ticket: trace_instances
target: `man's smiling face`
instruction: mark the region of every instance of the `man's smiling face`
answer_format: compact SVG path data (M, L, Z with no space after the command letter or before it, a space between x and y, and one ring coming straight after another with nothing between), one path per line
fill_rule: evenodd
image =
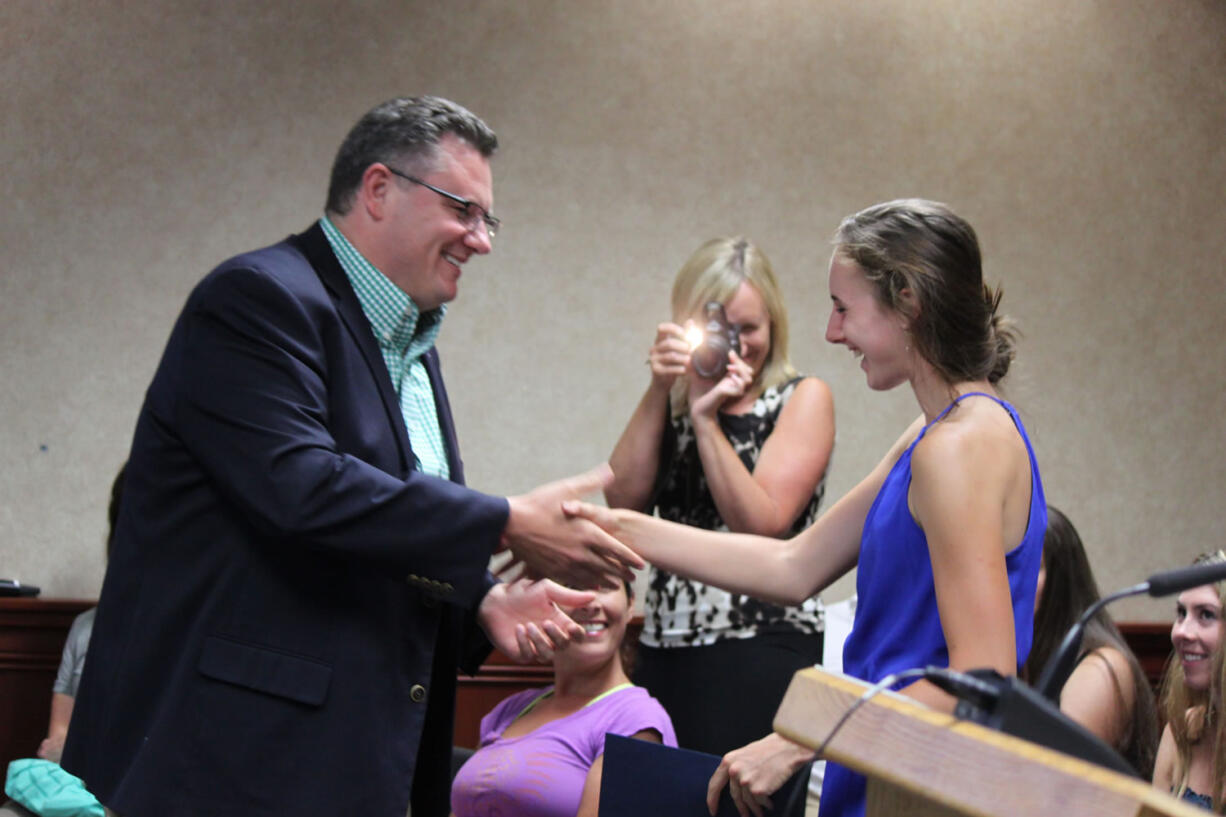
M461 206L428 188L391 175L384 229L386 260L380 269L390 280L406 292L422 312L432 310L456 298L462 265L473 255L489 253L492 248L490 238L483 227L471 228L465 223ZM492 207L492 176L488 160L476 149L454 136L446 136L439 143L433 168L420 174L422 181L479 204L488 212Z

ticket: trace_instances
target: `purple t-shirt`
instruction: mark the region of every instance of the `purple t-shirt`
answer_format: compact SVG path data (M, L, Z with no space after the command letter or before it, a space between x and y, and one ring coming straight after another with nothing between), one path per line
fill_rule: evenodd
M605 733L629 736L646 729L655 729L668 747L677 745L672 723L662 706L641 687L628 686L606 695L574 713L541 726L526 735L503 739L502 733L543 690L526 690L504 699L481 721L479 750L463 765L452 784L451 807L456 817L498 817L503 814L524 817L574 817L578 809L587 774L594 761L604 752Z

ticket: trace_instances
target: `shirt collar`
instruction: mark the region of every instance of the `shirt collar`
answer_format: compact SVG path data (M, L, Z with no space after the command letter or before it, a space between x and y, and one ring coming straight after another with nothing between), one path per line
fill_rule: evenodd
M416 358L433 346L446 311L446 304L422 314L412 298L365 258L326 216L321 217L319 223L352 287L380 345L395 348Z

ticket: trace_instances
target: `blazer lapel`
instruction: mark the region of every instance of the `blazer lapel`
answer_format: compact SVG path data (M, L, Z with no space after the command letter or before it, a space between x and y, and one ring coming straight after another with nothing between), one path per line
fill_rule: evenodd
M416 459L412 454L403 416L396 393L372 330L349 280L339 263L321 227L316 223L304 233L289 237L290 242L301 251L333 296L338 313L364 358L376 383L391 427L394 431L398 444L403 474L407 475Z

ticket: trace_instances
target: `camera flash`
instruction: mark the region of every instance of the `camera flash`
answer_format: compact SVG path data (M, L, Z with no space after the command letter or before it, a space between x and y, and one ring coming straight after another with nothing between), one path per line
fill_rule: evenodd
M691 325L686 331L685 336L691 350L696 349L703 342L705 335L704 331L699 327L695 325Z

